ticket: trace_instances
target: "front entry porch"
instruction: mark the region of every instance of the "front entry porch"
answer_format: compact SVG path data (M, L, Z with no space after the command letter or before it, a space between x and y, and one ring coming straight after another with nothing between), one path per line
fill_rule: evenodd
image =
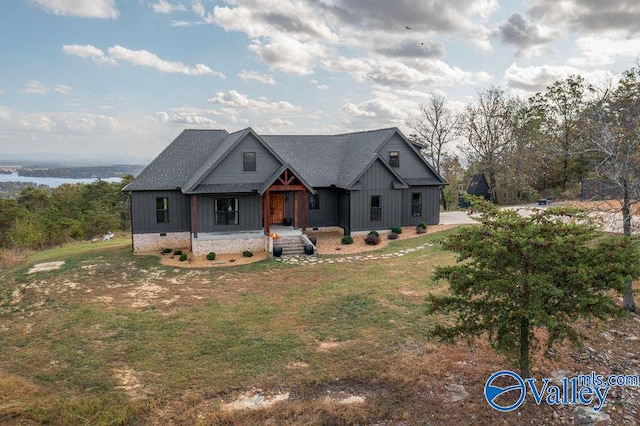
M274 227L284 225L292 225L294 230L300 228L305 232L307 227L308 191L313 193L313 189L306 184L301 178L287 167L283 167L277 173L276 177L271 181L262 194L262 206L264 234L269 235ZM287 212L291 213L291 223L286 223L288 217Z

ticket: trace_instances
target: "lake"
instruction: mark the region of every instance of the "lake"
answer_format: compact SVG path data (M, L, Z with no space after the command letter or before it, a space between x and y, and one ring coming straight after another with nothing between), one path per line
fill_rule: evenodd
M95 182L97 179L93 178L83 179L57 178L51 177L39 177L19 176L18 173L4 174L0 173L0 182L30 182L35 184L44 185L51 187L57 187L64 184L91 183ZM120 182L122 178L110 178L100 179L107 182L116 183Z

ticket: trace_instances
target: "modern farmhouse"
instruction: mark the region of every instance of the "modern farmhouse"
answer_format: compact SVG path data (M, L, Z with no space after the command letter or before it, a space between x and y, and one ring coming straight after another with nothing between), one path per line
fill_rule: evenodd
M253 129L249 128L233 133L222 130L185 130L123 190L131 195L133 244L134 251L145 251L168 247L190 247L195 254L249 250L264 250L266 237L273 225L286 226L304 231L308 228L339 227L347 234L356 231L378 230L420 223L435 224L439 223L439 188L446 184L408 139L396 128L326 136L289 135L279 136L258 135Z

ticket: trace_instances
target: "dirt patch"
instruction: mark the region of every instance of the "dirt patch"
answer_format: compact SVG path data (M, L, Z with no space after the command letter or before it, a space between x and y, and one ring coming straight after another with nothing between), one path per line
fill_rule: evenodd
M318 240L316 245L318 254L334 254L338 255L343 254L351 254L380 249L388 245L389 241L386 234L380 234L380 243L374 246L368 245L364 242L364 235L358 235L353 237L353 244L342 244L341 239L343 235L341 231L322 232L324 231L313 231L308 233L308 237L314 237ZM412 226L402 227L403 232L399 235L399 239L405 239L419 237L426 234L417 234L415 227ZM455 227L458 225L447 224L445 225L428 225L427 234L439 232Z
M138 399L144 397L144 389L138 378L138 374L132 369L128 367L124 367L119 369L113 369L112 371L114 375L120 383L120 385L115 387L117 389L121 389L125 391L132 399Z
M221 405L222 410L232 411L249 409L250 410L255 410L267 408L281 401L285 401L289 399L289 392L270 396L266 396L259 393L254 393L250 395L244 394L239 398L232 402Z
M53 261L47 262L37 264L30 268L27 274L30 274L38 272L43 272L55 270L60 269L65 263L65 261Z
M166 291L166 289L162 287L155 284L149 283L143 283L142 285L137 287L131 291L126 294L134 299L131 304L132 307L137 308L150 306L153 299L158 299L160 293Z
M269 257L269 252L254 252L252 257L244 257L242 253L224 254L217 254L215 260L211 261L206 259L206 256L195 256L189 252L185 252L188 256L188 260L180 262L179 257L171 254L162 255L155 253L151 253L160 256L162 265L185 268L198 268L221 267L235 266L248 264L260 261ZM142 253L147 255L150 253Z
M327 342L322 342L318 345L318 349L316 349L320 352L329 352L336 349L340 348L346 345L351 343L353 341L331 341Z

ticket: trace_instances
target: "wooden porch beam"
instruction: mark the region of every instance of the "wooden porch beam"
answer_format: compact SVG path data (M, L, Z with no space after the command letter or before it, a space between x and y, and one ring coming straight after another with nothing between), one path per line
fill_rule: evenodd
M307 197L307 191L305 187L302 191L302 230L306 232L307 224L307 212L308 208Z
M294 199L293 208L293 224L295 230L298 226L298 192L294 190L293 195Z
M192 220L191 229L194 238L198 238L198 210L197 195L192 195L191 198L191 210Z
M271 185L273 186L269 187L268 191L302 191L306 189L303 185Z

